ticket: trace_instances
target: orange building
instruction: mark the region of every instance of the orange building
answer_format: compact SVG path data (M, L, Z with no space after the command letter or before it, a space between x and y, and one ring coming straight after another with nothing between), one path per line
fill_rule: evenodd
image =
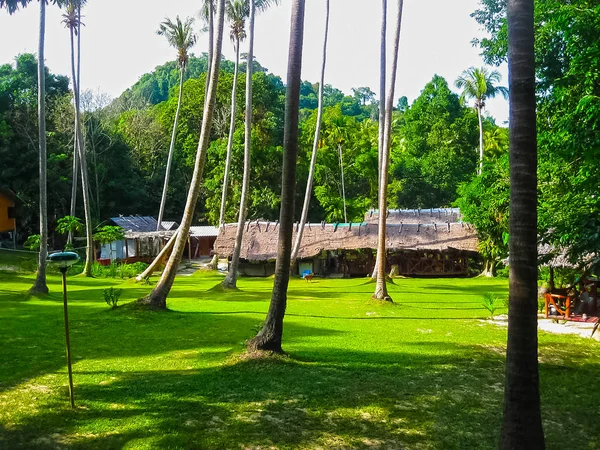
M15 205L17 200L17 196L11 191L7 189L0 188L0 232L11 232L16 229L15 210Z

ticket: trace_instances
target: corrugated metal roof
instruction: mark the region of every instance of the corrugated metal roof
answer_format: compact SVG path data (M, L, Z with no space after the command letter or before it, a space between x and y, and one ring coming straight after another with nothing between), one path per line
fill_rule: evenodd
M122 216L110 218L114 223L122 228L127 231L140 232L147 232L156 231L158 224L157 220L153 217L149 216L141 216L138 215L134 216Z
M162 229L169 231L170 230L176 230L179 226L180 225L176 222L172 221L163 221L161 224Z
M218 236L219 232L219 228L212 226L190 226L190 235L196 237L214 237Z

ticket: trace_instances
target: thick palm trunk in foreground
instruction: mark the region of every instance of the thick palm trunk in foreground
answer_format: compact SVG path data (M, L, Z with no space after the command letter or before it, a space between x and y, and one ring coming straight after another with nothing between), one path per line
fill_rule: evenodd
M265 324L259 333L248 344L249 351L266 350L281 353L283 349L281 345L289 279L290 260L292 247L292 236L294 220L294 194L296 182L296 161L298 150L298 124L301 71L305 4L304 0L293 0L292 7L291 32L290 37L284 132L284 150L282 174L282 187L278 249L274 283L270 305Z
M395 36L390 85L386 102L385 113L385 122L383 142L383 148L381 154L381 162L379 199L378 242L377 273L375 293L372 298L380 300L392 301L387 291L385 265L386 267L386 247L387 197L388 175L391 137L392 117L396 78L403 5L403 0L399 0L398 5L398 12Z
M171 256L159 281L153 290L147 297L140 299L140 303L148 305L151 309L166 309L166 299L172 286L188 239L189 231L200 191L200 187L209 141L216 96L216 90L219 76L220 62L221 58L215 57L212 63L210 81L206 106L203 117L200 137L192 179L184 212ZM214 51L215 55L221 55L225 9L224 4L226 0L218 0L218 26Z
M509 313L503 422L500 448L506 450L537 450L545 447L540 408L538 361L537 315L537 163L534 37L534 0L508 0L508 39L510 111L510 230L509 250L510 258Z
M177 133L178 120L181 108L183 87L183 82L185 66L181 66L180 69L180 79L179 88L178 103L174 120L172 135L169 151L165 176L163 191L159 211L157 227L158 232L161 228L166 200L171 166Z
M242 187L238 220L238 224L233 252L228 274L222 283L225 288L236 288L239 263L245 221L247 216L247 211L249 191L251 156L251 139L252 117L252 85L253 63L254 34L255 12L255 0L249 0L250 9L249 24L249 41L246 78L245 133L244 156L244 165Z
M48 289L46 281L46 261L48 252L47 247L48 238L47 223L47 167L46 144L45 101L45 59L44 55L45 37L45 1L40 1L39 43L38 50L38 116L39 138L39 200L40 222L40 241L39 258L36 278L34 284L29 291L32 294L44 294L48 293Z
M318 148L320 139L320 133L322 120L323 104L323 93L327 53L327 48L329 24L330 1L326 0L325 7L326 7L325 24L325 32L323 48L323 54L321 74L318 97L318 108L317 119L310 166L305 195L301 218L292 253L291 260L291 266L294 266L300 247L304 229L307 219L311 196Z

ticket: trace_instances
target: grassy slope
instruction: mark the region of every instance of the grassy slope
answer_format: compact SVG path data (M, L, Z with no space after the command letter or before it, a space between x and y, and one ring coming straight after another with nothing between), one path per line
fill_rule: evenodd
M112 280L70 277L70 310L77 410L69 410L59 278L50 277L51 298L40 300L22 296L33 280L27 275L0 274L0 448L336 448L485 449L497 447L502 405L503 364L506 329L477 320L487 315L479 300L486 291L505 295L507 286L504 280L397 280L390 290L396 305L377 304L368 299L374 287L363 280L292 280L283 343L291 357L271 360L239 359L244 340L253 336L264 317L270 296L271 279L241 279L241 292L223 293L207 291L221 280L218 275L206 274L178 278L166 313L141 312L128 308L109 311L101 296L104 288L112 284L124 289L121 304L143 295L150 287ZM549 449L600 449L600 429L596 420L600 398L600 343L576 337L540 334L543 413Z

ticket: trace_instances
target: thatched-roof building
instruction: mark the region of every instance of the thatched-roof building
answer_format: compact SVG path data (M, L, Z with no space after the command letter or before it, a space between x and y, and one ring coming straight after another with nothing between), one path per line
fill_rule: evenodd
M474 227L457 221L441 223L403 223L397 223L389 222L387 226L386 246L388 250L388 266L398 265L399 273L407 275L469 275L469 259L477 256L478 240ZM341 224L306 224L298 257L298 274L308 269L318 275L364 276L373 270L378 237L378 227L375 221L361 223ZM273 272L278 242L278 227L276 223L255 221L246 224L242 243L240 272L250 275L268 275ZM222 227L213 250L222 257L232 257L237 224L229 224Z

